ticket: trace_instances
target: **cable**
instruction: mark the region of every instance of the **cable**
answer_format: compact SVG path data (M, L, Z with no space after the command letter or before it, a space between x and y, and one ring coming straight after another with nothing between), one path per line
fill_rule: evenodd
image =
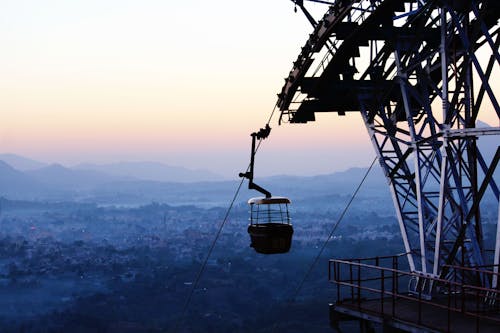
M269 118L266 124L269 125L271 121L273 116L278 104L278 101L274 106L271 113Z
M287 303L285 309L286 311L294 301L298 295L308 277L319 260L329 241L333 235L346 213L356 196L367 177L378 157L375 157L356 189L352 195L349 201L334 225L326 240L324 242L317 255L312 262L308 269L303 278L296 289L293 295ZM274 332L277 325L277 321L273 326L271 333Z
M243 184L245 178L242 178L236 190L228 208L226 212L223 220L220 226L204 260L199 270L193 283L190 291L183 306L181 314L174 328L174 332L178 332L182 324L188 307L191 301L194 291L197 287L202 276L204 272L209 259L221 234L224 227L226 223L230 213L237 198ZM277 106L277 102L274 107L268 120L267 125L269 124L273 116ZM260 147L263 139L260 139L255 150L255 155ZM246 172L248 172L250 168L250 164L247 168Z
M238 196L240 190L245 179L243 177L239 184L231 202L226 212L225 216L209 249L204 261L203 262L192 285L192 287L187 297L180 316L175 328L174 332L178 332L179 328L180 328L189 305L194 291L197 287L202 275L204 272L209 259L222 232L223 228L227 221L227 219Z

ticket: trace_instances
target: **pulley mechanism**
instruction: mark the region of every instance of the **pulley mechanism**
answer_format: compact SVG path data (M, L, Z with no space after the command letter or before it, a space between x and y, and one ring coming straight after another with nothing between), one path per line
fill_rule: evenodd
M252 143L250 165L247 172L238 174L242 177L249 179L248 189L256 190L266 196L248 199L248 203L250 207L250 224L247 229L251 239L250 246L254 248L256 252L264 254L270 254L285 253L290 250L293 232L293 228L290 222L290 216L288 206L291 202L288 198L282 197L273 197L271 193L253 182L254 170L254 164L256 149L256 140L261 140L265 139L269 136L271 129L267 123L265 128L251 134L252 139Z

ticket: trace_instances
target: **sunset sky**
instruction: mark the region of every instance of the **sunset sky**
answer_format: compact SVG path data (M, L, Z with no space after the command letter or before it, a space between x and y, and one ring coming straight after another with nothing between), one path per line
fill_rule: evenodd
M207 169L229 176L245 169L249 159L250 133L265 125L283 83L300 49L312 29L302 14L293 12L293 4L287 0L221 1L107 0L17 0L3 1L0 16L0 41L2 45L0 56L0 109L3 115L0 127L0 152L18 154L46 162L59 162L69 166L82 162L103 163L117 161L151 160L198 169ZM319 121L305 125L277 125L277 116L272 123L273 131L258 156L256 170L260 175L281 174L314 174L346 169L350 166L368 166L374 155L359 115L354 114L344 117L328 114L319 116ZM484 121L492 123L495 118L493 114Z

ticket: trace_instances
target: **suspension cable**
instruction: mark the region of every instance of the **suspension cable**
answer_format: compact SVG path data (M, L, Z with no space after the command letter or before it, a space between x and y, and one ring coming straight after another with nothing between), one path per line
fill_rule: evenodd
M227 221L228 217L237 198L240 190L244 181L244 178L242 178L235 192L232 200L227 210L223 220L220 226L204 260L200 268L192 285L192 287L187 297L182 310L181 314L177 323L175 327L174 332L178 332L180 328L191 300L194 291L197 287L202 275L203 275L209 259L222 232L223 228Z
M350 199L341 214L332 228L328 236L322 245L318 253L314 259L311 263L308 269L295 290L292 297L288 301L286 305L285 310L287 310L295 300L302 288L306 280L307 280L313 269L316 265L324 251L329 241L332 237L337 228L343 219L346 213L354 200L356 196L366 179L368 175L375 163L378 157L375 157L363 177L359 184L353 193ZM275 322L271 332L274 332L277 326L277 322Z
M183 306L181 314L174 328L174 332L178 332L182 324L187 310L192 298L194 292L197 287L206 268L209 259L221 234L224 227L227 222L230 213L238 196L242 186L245 179L246 178L242 178L235 192L226 212L223 220L219 227L217 232L212 242L205 258L198 272L187 297ZM277 106L277 103L276 103L267 121L266 125L269 125L271 121ZM257 153L263 140L259 139L258 143L255 150L255 154ZM250 171L250 165L247 166L246 172Z
M277 101L273 108L271 113L266 124L267 125L269 125L271 121L277 107L278 106L278 102ZM258 148L257 146L256 153L258 149ZM259 144L260 146L260 141Z

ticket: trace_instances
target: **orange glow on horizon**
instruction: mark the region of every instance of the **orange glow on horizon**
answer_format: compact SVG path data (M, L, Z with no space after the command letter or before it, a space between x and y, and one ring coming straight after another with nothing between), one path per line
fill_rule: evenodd
M2 12L3 18L0 81L0 107L3 116L0 131L0 152L24 154L28 157L71 163L114 159L159 159L165 155L177 164L189 163L191 167L242 165L247 162L250 139L249 134L265 125L280 90L296 56L311 31L311 25L300 15L294 15L289 2L260 0L241 11L241 4L227 0L216 2L126 2L115 0L57 1L48 6L38 0L6 3ZM335 114L318 114L316 123L277 126L278 113L271 124L272 134L261 149L278 165L281 153L289 159L288 165L298 164L293 155L312 164L317 157L317 171L329 158L348 157L355 163L362 164L371 144L359 114L354 113L341 117ZM488 109L479 119L493 125L498 125L498 116ZM498 77L491 83L498 86Z

